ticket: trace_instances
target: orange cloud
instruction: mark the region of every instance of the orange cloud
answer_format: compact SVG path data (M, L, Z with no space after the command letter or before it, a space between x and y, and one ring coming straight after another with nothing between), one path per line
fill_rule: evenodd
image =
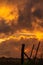
M38 31L38 30L30 32L30 31L23 29L25 30L16 31L14 34L3 37L3 39L1 36L0 43L7 40L14 39L17 41L21 40L22 37L24 39L35 38L39 40L42 40L43 38L43 32Z
M11 5L3 4L1 5L0 6L0 21L2 19L6 20L6 23L9 23L10 21L10 24L13 19L15 24L16 23L17 23L18 17L18 9L16 5ZM16 21L17 22L15 22L15 21Z

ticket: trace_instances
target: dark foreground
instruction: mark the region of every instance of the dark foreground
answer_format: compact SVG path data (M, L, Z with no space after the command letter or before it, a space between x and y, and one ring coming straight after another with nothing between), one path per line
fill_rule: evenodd
M0 58L0 65L22 65L21 62L21 59L15 58L6 58L2 57L4 58ZM25 58L24 63L23 65L39 65L43 65L43 59L35 59L37 60L32 59L28 60L26 59Z

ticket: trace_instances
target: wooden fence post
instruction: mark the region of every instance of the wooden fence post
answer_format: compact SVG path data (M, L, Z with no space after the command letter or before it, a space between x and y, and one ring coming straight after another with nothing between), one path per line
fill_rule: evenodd
M34 47L34 44L33 44L31 52L30 57L31 58Z
M24 52L25 44L22 44L21 53L21 64L25 63L24 62Z
M40 45L40 41L38 44L38 46L36 50L35 58L33 59L36 59L38 51Z

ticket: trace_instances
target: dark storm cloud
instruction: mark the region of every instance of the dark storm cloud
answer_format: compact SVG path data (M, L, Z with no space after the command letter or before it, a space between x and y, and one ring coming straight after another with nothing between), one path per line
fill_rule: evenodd
M34 10L33 15L39 18L39 19L43 18L43 2L42 4L43 0L35 0L32 2L37 4L33 4L33 7L35 7L35 12ZM37 1L39 2L36 2Z
M43 18L43 12L39 9L38 9L32 14L35 16L39 18L39 19Z
M35 18L36 17L39 19L43 19L43 9L42 5L43 5L41 0L36 1L36 0L29 1L27 0L27 3L25 4L24 11L22 12L19 11L19 17L18 22L19 28L24 28L30 30L34 30L34 27L32 25L33 21ZM31 9L32 8L35 7L36 8L34 12L32 14ZM39 25L37 22L38 25L42 27L43 25L43 24L39 22ZM38 5L39 3L40 5L41 6ZM41 1L41 2L40 3L40 1ZM34 20L34 22L35 22L35 21Z
M19 11L19 19L18 19L18 25L21 26L20 28L26 28L32 30L32 19L31 19L31 16L32 14L31 14L31 5L30 5L31 3L29 1L25 4L24 11L23 12ZM30 3L30 4L29 3Z
M20 15L18 20L18 24L21 29L23 28L32 29L31 18L30 20L31 17L27 15L25 18L25 15L21 14ZM25 14L26 14L26 13L25 12Z
M43 28L43 9L42 11L43 7L42 9L38 8L40 9L37 9L32 13L34 17L35 17L39 20L40 20L39 22L35 21L39 26L40 27L42 27ZM41 20L41 19L42 19L42 20Z
M37 23L39 28L42 27L43 29L43 2L42 4L43 0L38 0L38 2L36 2L36 4L33 4L33 9L35 6L35 9L32 13L33 17L34 15L33 19L38 18L36 20L38 19L39 21L33 21ZM35 0L33 1L35 2Z
M6 24L6 20L0 20L0 33L9 34L9 33L13 34L14 32L18 30L18 25L16 25L15 26L14 21L13 19L11 24L10 26L7 22Z
M11 31L11 29L9 25L5 23L5 20L0 20L0 33L7 33Z

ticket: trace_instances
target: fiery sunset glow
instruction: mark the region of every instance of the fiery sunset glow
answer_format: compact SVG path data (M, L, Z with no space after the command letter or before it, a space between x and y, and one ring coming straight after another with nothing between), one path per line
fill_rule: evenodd
M42 50L43 48L43 5L42 0L39 1L39 0L38 1L38 2L35 0L24 0L26 1L22 0L0 0L0 54L1 52L0 57L2 56L11 57L17 57L15 56L19 57L19 55L21 54L17 53L18 52L17 49L18 49L20 53L20 51L19 46L20 48L21 43L23 43L27 45L25 51L26 52L28 52L29 53L31 48L34 43L37 48L38 41L39 42L40 40L41 45L40 46L40 50L38 50L42 52L39 53L43 53ZM29 44L29 49L28 47ZM15 50L15 54L14 52Z
M4 5L0 5L0 21L2 19L6 20L6 23L8 23L13 20L15 20L14 22L17 23L15 21L17 21L18 17L18 11L17 6L16 6L11 5L13 6L9 5L2 4Z
M0 39L0 43L7 40L13 39L17 41L21 40L22 37L24 39L35 38L40 41L43 40L43 33L38 31L34 31L32 32L25 30L20 30L22 31L18 31L14 34L10 36Z

